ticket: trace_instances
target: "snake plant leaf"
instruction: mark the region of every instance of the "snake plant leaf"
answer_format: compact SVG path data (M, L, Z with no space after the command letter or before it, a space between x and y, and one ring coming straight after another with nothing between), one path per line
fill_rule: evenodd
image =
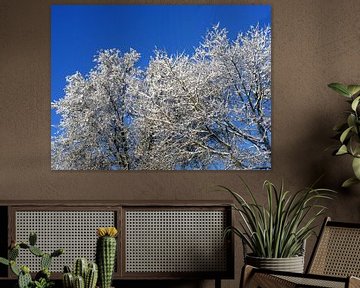
M347 88L348 91L351 96L356 96L360 94L360 85L348 85Z
M351 96L351 95L348 89L347 85L346 85L339 83L332 83L327 86L343 96L350 98Z
M345 188L347 188L355 184L356 184L360 183L360 180L354 177L352 177L348 179L342 183L342 187Z
M343 155L349 153L346 145L342 145L337 151L335 155Z
M356 177L356 178L360 180L360 158L354 157L352 164L352 166L354 173Z
M352 110L355 111L356 111L359 104L360 98L360 96L357 97L352 101L351 106Z
M250 197L251 202L247 202L241 195L225 187L221 187L233 196L237 202L234 206L235 211L239 212L240 216L239 224L241 228L232 227L227 230L242 238L244 244L249 247L255 257L270 257L274 258L285 257L290 257L301 254L303 243L313 232L314 227L313 223L318 216L324 211L323 206L319 206L316 201L320 200L333 198L329 195L335 191L324 189L314 189L313 186L291 193L283 188L283 183L279 189L269 181L265 181L263 186L267 196L267 203L261 205ZM254 195L247 185L245 193ZM309 215L311 210L314 215Z

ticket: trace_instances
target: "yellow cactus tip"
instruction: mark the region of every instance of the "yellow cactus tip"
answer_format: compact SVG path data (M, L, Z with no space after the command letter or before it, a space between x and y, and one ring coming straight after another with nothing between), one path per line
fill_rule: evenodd
M30 273L30 271L29 267L24 265L24 266L21 267L22 272L25 273Z
M114 227L99 227L97 230L97 236L100 237L108 236L112 237L116 237L118 233L117 229Z

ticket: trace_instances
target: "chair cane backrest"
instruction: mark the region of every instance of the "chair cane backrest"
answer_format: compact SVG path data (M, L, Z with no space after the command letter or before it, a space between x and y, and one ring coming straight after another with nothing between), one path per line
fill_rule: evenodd
M322 228L320 235L309 264L307 271L307 273L332 276L345 276L343 277L353 276L360 277L360 224L345 223L339 222L334 222L329 218L327 218Z

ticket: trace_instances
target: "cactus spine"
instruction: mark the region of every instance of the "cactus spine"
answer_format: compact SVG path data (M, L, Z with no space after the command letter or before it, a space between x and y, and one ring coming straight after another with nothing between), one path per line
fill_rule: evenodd
M100 288L110 288L111 286L112 276L114 269L116 254L116 240L117 232L116 228L112 227L108 227L106 228L98 228L97 233L99 237L97 240L96 255L96 259L99 271L99 283Z

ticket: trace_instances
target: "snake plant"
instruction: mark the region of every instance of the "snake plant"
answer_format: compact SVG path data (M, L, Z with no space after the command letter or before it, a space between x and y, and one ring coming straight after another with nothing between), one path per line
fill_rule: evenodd
M261 205L256 199L254 194L246 183L242 179L246 192L252 201L246 201L245 198L238 193L224 186L219 186L231 194L237 203L232 206L240 215L239 227L232 226L226 229L226 234L232 232L243 240L243 243L249 247L252 252L252 256L258 257L275 258L286 258L301 255L304 242L313 233L316 226L316 219L323 214L326 208L325 206L319 205L318 200L326 199L330 199L334 191L327 189L323 189L305 188L294 193L285 190L282 182L280 189L272 183L268 181L264 181L264 188L267 194L267 201L266 205Z

